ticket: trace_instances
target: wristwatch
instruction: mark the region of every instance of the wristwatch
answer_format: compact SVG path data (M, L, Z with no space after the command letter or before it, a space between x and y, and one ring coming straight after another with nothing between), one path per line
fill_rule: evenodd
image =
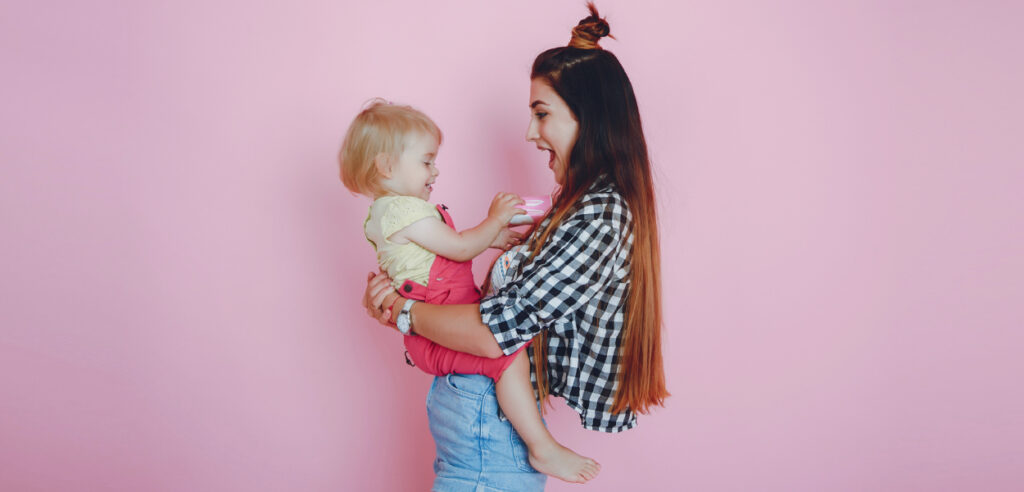
M399 331L404 335L410 335L412 327L411 322L411 306L418 301L414 299L408 299L405 303L396 320L396 324Z

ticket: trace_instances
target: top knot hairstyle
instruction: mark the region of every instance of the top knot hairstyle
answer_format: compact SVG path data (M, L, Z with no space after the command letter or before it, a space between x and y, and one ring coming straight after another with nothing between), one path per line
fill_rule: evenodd
M618 382L612 411L618 413L629 409L645 414L654 406L662 406L669 395L665 385L660 338L662 324L660 272L660 251L652 174L636 98L628 77L615 55L599 47L599 39L610 34L610 26L599 14L593 3L588 2L590 15L579 22L568 45L547 50L538 55L532 67L531 80L543 80L566 102L578 124L578 135L569 157L564 180L549 213L551 220L547 227L532 234L530 243L531 259L537 255L553 231L577 208L579 200L599 178L612 182L625 200L632 215L629 290L625 308L625 322L618 355ZM548 394L546 354L547 350L546 334L542 330L533 343L538 392L542 402Z
M572 36L568 45L570 47L582 49L601 49L598 43L601 37L607 36L615 39L610 33L610 28L605 19L600 17L595 5L589 1L587 5L591 15L579 21L578 25L572 29Z

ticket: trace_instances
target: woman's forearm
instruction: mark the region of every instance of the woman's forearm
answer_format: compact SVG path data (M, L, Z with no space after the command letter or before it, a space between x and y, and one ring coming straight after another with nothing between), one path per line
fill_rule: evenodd
M494 358L504 355L489 327L482 323L478 304L452 305L434 305L423 302L415 303L412 309L412 326L413 332L447 348L483 357Z
M496 358L504 355L489 327L482 323L479 311L479 304L451 305L435 305L417 301L412 307L411 312L412 330L416 335L425 337L438 344L450 349L483 357ZM386 296L381 304L385 310L390 307L390 322L393 327L406 300L393 291Z

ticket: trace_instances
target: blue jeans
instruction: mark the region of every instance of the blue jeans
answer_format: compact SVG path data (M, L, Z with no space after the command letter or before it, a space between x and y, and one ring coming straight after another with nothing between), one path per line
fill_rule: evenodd
M499 419L498 407L493 380L487 376L452 374L435 378L427 397L427 408L430 430L436 443L437 455L434 465L435 477L432 492L526 492L543 491L547 477L535 471L529 464L527 448L509 422Z

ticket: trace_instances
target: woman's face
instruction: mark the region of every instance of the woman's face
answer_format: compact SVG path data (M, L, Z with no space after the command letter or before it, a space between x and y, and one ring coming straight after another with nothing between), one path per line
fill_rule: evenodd
M531 80L530 105L532 114L526 137L527 141L535 143L539 149L549 153L548 167L553 171L557 184L564 184L566 170L568 166L571 151L576 141L579 126L573 114L565 102L545 80L538 78Z

